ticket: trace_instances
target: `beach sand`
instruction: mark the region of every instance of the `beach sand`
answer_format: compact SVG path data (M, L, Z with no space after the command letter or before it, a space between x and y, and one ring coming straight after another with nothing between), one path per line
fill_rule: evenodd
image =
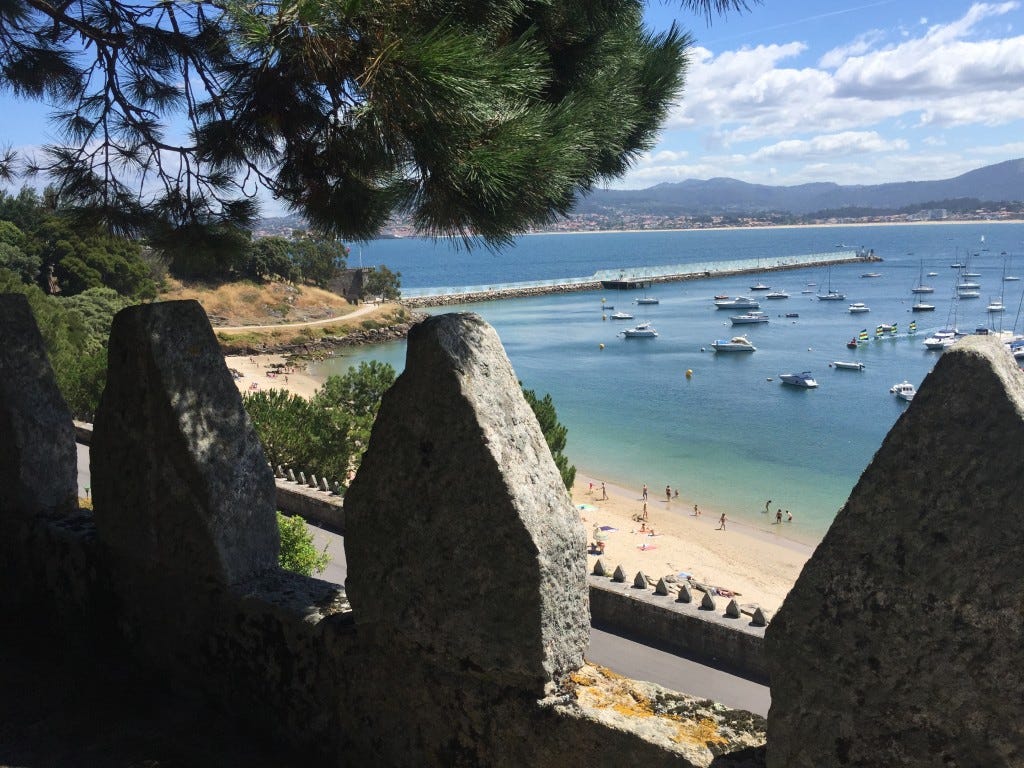
M588 555L588 573L599 557L609 570L621 564L630 582L638 571L654 579L667 575L690 574L699 582L737 592L739 603L755 603L773 611L778 609L813 551L813 547L737 523L727 518L725 530L716 530L722 511L699 504L701 516L693 516L694 501L682 495L666 503L664 488L652 488L649 495L647 528L653 527L655 536L640 532L641 524L632 517L643 512L641 490L606 484L608 500L601 500L601 480L578 473L572 495L574 504L597 507L578 511L588 532L588 542L594 541L594 526L609 526L617 530L606 534L604 555ZM779 524L780 533L796 523Z
M301 364L293 367L293 372L286 374L276 373L274 365L287 363L283 355L258 355L256 356L226 356L225 361L228 368L241 374L240 378L236 377L235 382L240 392L244 393L263 390L281 389L310 399L323 382L308 374Z
M784 538L787 527L799 525L799 520L778 525L779 534L768 533L727 519L725 531L716 530L722 510L700 504L701 516L693 516L694 500L683 494L669 502L665 501L664 488L654 487L649 492L647 525L654 528L655 537L640 532L641 524L631 517L642 512L641 490L606 483L607 500L601 501L601 480L580 470L572 494L573 504L594 506L594 510L578 510L589 542L594 540L593 526L609 526L617 530L606 534L603 562L611 569L621 565L631 581L638 570L655 579L671 574L689 573L700 582L736 592L740 603L755 603L773 611L779 608L813 550L811 546ZM275 369L271 365L285 362L283 355L227 356L227 366L243 375L235 381L241 392L249 392L254 383L260 390L281 389L309 398L322 383L297 366L295 372L268 377ZM588 572L592 570L598 555L588 555Z

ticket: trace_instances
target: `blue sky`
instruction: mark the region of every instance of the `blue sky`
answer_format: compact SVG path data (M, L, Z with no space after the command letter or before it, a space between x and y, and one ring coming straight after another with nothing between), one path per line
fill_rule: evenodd
M864 184L949 178L982 166L1024 156L1024 9L1021 2L974 3L960 0L887 0L863 2L768 0L744 13L712 17L711 23L682 9L677 2L654 0L648 4L647 20L652 29L664 30L675 20L695 38L684 92L665 123L657 146L611 187L638 188L692 178L731 177L754 183L788 185L821 181ZM55 139L46 123L47 106L15 99L0 91L0 145L26 149Z
M654 2L648 6L648 24L655 29L665 29L674 19L695 37L684 93L665 124L657 147L613 188L642 188L661 182L730 177L754 183L785 185L824 181L863 184L950 178L975 168L1024 156L1024 10L1019 2L973 3L954 0L887 0L868 2L821 0L811 3L766 0L745 13L712 18L710 26L671 3Z

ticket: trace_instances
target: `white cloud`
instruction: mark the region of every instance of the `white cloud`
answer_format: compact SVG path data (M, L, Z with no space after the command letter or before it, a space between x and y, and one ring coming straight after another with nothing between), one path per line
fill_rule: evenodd
M803 65L804 56L814 53L806 41L767 44L716 53L702 47L693 49L683 100L674 109L664 129L663 141L619 186L638 187L662 181L728 176L748 181L792 184L815 180L860 183L946 178L991 162L1024 155L1004 141L1024 119L1024 36L1011 36L1009 22L1019 19L1020 2L974 3L956 19L939 24L923 16L916 27L862 32L818 57L816 65ZM1002 18L998 31L990 22Z
M767 159L804 160L812 158L831 157L838 157L857 154L898 151L905 151L909 146L905 138L886 139L875 132L845 132L818 136L808 140L787 140L761 148L749 155L748 159L755 162Z
M880 30L872 30L858 36L851 42L828 51L818 62L818 66L829 69L833 69L839 66L847 59L853 56L858 56L868 52L884 39L885 33Z

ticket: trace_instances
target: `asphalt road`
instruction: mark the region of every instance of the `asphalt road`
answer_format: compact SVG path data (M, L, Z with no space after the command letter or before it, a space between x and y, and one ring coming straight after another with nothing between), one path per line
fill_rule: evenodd
M768 687L696 662L672 653L653 648L619 635L591 628L590 645L586 656L589 660L630 678L654 682L670 689L718 701L731 707L742 709L766 716L770 705L770 693ZM325 572L318 574L318 578L343 585L347 572L343 536L309 525L318 549L327 546L331 560ZM78 478L80 495L85 496L89 485L88 448L78 444Z

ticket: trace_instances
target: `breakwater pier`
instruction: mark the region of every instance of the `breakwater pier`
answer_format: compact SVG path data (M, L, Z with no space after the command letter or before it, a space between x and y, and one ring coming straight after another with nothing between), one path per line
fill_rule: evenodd
M581 292L602 289L633 289L647 287L656 283L678 282L741 274L779 271L847 263L881 261L872 249L856 249L768 258L723 260L642 267L600 270L591 276L473 286L416 289L403 292L402 303L410 307L440 306L555 293Z

